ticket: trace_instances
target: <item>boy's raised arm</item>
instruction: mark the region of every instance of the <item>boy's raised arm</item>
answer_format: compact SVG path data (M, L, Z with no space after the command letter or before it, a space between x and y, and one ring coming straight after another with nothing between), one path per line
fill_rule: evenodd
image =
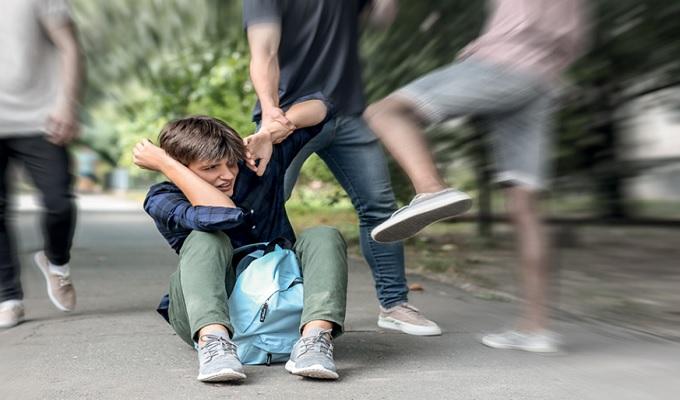
M328 108L322 100L317 99L313 99L294 104L286 111L285 115L297 128L302 128L314 126L322 122L326 117L328 112ZM272 134L272 141L276 144L280 143L287 137L274 134Z
M272 152L272 145L282 143L289 135L286 128L282 125L275 122L269 126L273 128L268 131L261 130L254 134L245 138L244 141L246 145L247 153L246 165L260 176L262 176L271 158ZM299 128L314 126L322 122L326 117L329 109L323 101L316 99L304 101L294 104L286 111L285 116ZM259 164L256 164L256 160L259 160ZM276 129L278 125L281 129Z
M181 190L190 202L192 206L206 206L235 208L236 206L230 198L218 189L194 174L190 169L171 157L162 149L146 139L136 145L133 151L133 160L135 164L142 168L161 172Z

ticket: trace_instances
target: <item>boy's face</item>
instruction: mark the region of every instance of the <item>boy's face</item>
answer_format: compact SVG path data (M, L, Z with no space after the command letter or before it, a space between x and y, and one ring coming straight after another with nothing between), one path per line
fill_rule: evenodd
M228 196L233 196L234 184L239 171L238 163L229 164L225 158L224 160L214 161L208 161L204 160L200 161L195 161L188 164L187 167L198 176L218 189Z

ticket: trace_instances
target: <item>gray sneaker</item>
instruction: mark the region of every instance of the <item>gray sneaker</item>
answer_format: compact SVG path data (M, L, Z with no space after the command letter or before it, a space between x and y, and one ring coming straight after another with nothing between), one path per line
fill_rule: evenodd
M22 300L8 300L0 303L0 328L9 328L13 327L17 325L24 320L24 306Z
M205 344L198 349L199 367L199 374L196 379L205 382L221 382L242 380L246 378L242 365L236 353L236 345L228 339L222 336L207 334L201 337Z
M331 335L331 330L321 330L312 336L301 337L295 344L289 360L285 365L285 369L291 373L300 376L321 379L339 379L333 357L333 347Z
M559 352L561 341L558 335L552 332L544 331L532 333L528 333L511 330L501 333L484 335L480 340L486 346L498 349L513 349L541 353L550 353Z
M388 219L373 229L370 236L377 242L390 242L404 240L414 235L427 226L439 220L457 216L469 210L472 204L471 197L463 192L451 188L433 193L424 193L416 195L410 203L398 210Z
M378 321L378 326L382 328L400 331L411 335L426 336L441 335L442 331L436 323L424 317L418 309L407 303L403 303L388 309L380 308L381 310Z

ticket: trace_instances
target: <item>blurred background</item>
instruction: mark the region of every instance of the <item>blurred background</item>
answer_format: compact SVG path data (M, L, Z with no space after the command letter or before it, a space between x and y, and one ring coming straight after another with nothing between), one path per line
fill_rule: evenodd
M551 225L556 249L553 256L558 292L557 307L575 315L614 322L668 338L680 338L680 144L680 2L668 0L592 0L593 36L589 52L571 69L562 91L562 107L557 123L554 181L543 205ZM244 136L255 131L249 115L256 98L248 74L249 57L241 19L241 1L207 0L72 0L73 7L87 61L87 94L83 111L84 133L72 150L77 161L80 193L112 192L141 203L148 186L161 178L137 168L131 164L131 148L142 138L155 139L161 127L170 119L189 114L208 114L226 120ZM513 298L516 261L513 238L505 218L500 194L491 184L492 175L485 146L485 126L475 121L452 121L441 126L429 137L440 167L451 183L475 194L475 210L459 221L436 224L406 244L408 269L458 285L479 296L500 301ZM363 73L368 100L375 100L428 71L451 61L459 50L479 33L485 14L485 1L422 0L401 2L397 22L387 30L365 30L362 34ZM338 226L349 240L351 253L359 252L355 213L344 193L316 155L307 162L288 210L297 229L321 223ZM393 164L393 185L401 203L413 196L407 180ZM428 290L416 285L411 290Z

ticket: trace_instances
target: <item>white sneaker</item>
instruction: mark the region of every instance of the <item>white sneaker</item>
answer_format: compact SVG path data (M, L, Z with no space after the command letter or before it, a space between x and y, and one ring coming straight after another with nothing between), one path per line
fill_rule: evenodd
M406 303L402 303L389 309L380 308L381 310L378 321L378 326L382 328L400 331L411 335L422 336L426 336L441 335L441 328L434 322L423 316L418 309Z
M451 188L433 193L422 193L415 196L409 205L405 206L398 210L388 219L373 229L370 236L377 242L390 242L404 240L414 235L427 226L437 221L459 215L469 210L472 204L471 197L466 193Z
M481 338L481 342L486 346L498 349L514 349L540 353L551 353L560 351L560 338L554 333L546 331L542 331L537 333L527 333L511 330L502 333L485 335Z
M13 327L17 325L24 320L24 308L23 301L19 300L8 300L0 303L0 328L9 328Z

